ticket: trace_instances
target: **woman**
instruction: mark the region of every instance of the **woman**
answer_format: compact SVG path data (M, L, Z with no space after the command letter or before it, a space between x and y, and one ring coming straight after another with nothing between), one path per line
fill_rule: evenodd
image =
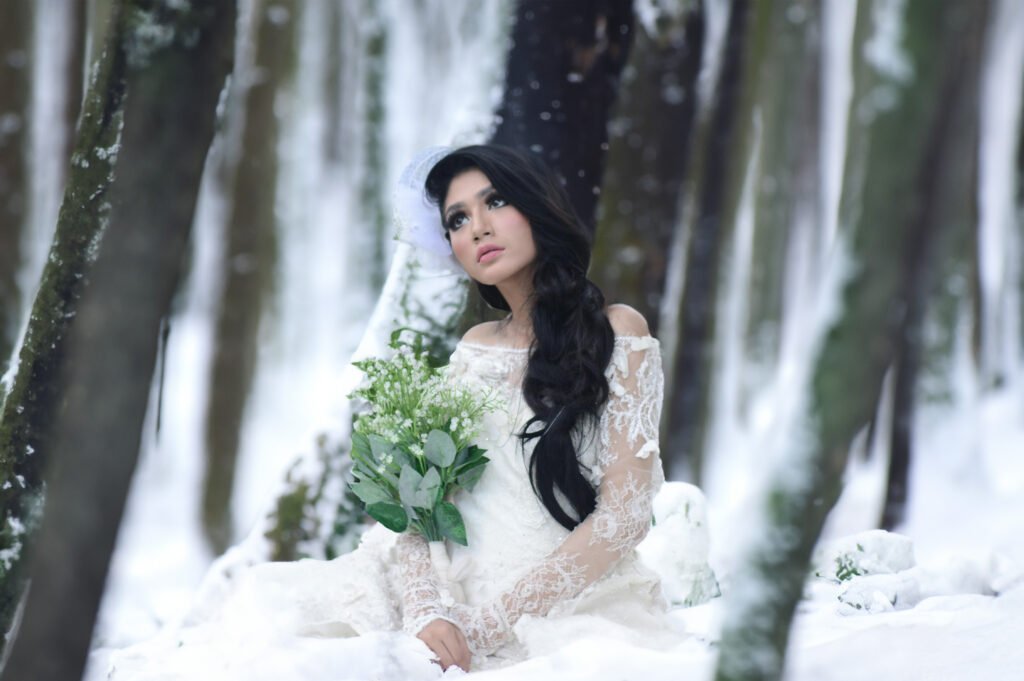
M605 306L600 290L586 278L591 241L558 182L539 161L507 148L474 145L451 152L433 166L426 179L426 191L440 211L435 229L444 233L454 257L491 306L509 312L503 320L476 325L459 341L446 371L448 380L470 382L498 392L503 407L485 417L478 442L491 460L472 493L460 492L454 500L464 518L470 546L449 545L452 573L438 575L423 537L392 533L379 525L366 532L358 549L335 560L258 564L233 581L224 601L204 598L193 622L156 640L95 659L89 679L192 679L200 669L211 678L332 678L341 664L352 678L431 678L439 671L425 658L424 642L443 667L480 668L499 666L556 650L584 635L611 636L637 645L665 647L680 641L669 626L658 577L640 563L634 549L650 528L652 498L664 479L656 443L663 388L659 348L641 315L625 305ZM452 598L453 581L463 598Z
M462 580L468 603L448 602L430 565L424 540L406 534L400 539L405 629L417 635L439 656L442 666L469 667L471 655L479 658L496 653L514 659L524 654L520 642L547 615L583 613L610 616L611 623L657 628L662 611L657 578L638 563L634 549L650 528L652 499L663 479L657 443L662 384L659 348L641 314L624 305L605 306L602 293L586 276L592 243L560 184L540 162L506 147L473 146L455 150L436 164L427 177L426 192L438 208L453 255L490 306L509 312L502 321L483 323L467 331L451 358L450 375L504 389L508 411L489 425L486 446L492 462L476 491L456 498L472 538L470 548L454 547L453 562L472 565ZM499 575L516 575L502 584ZM515 627L527 615L530 624Z

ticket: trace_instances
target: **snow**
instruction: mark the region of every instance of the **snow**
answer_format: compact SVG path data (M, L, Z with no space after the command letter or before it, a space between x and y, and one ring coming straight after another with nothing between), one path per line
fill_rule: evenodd
M188 615L209 615L231 589L233 578L267 553L258 524L294 452L307 447L316 433L344 419L342 400L353 382L347 360L381 351L383 338L362 334L382 321L369 315L373 298L397 296L397 279L376 292L359 279L360 220L352 190L364 161L357 143L366 133L359 121L341 133L347 166L307 152L322 147L327 107L318 78L326 52L320 14L306 14L295 109L282 141L283 195L277 206L291 234L281 254L280 329L265 349L247 422L234 511L241 526L256 529L214 564L198 530L202 416L212 339L211 301L215 299L220 199L206 186L198 210L191 286L174 318L168 346L163 427L157 437L152 414L110 576L86 681L106 680L109 667L180 646L166 666L147 678L316 680L460 678L458 669L442 674L420 641L396 632L354 638L300 637L282 631L271 618L252 617L229 626L179 626ZM1019 357L999 360L1008 380L998 389L981 389L965 341L952 370L953 396L948 403L928 405L917 413L907 519L893 534L874 531L884 489L885 451L850 457L843 495L830 516L816 565L826 575L841 557L860 574L847 579L810 578L794 619L787 664L789 681L1009 680L1019 678L1024 665L1024 400ZM717 641L737 587L739 549L759 525L753 504L788 437L815 336L846 268L835 240L850 81L853 3L831 0L825 138L822 154L827 191L823 233L802 230L793 241L780 360L741 413L739 389L748 371L741 350L727 345L726 391L715 398L732 413L717 425L704 496L692 486L670 485L655 505L656 524L640 553L661 574L669 601L685 604L721 588L722 597L671 612L681 640L669 650L652 650L611 640L595 630L570 645L507 668L473 673L473 679L712 679L717 661ZM390 35L385 171L390 186L411 154L426 145L477 141L491 123L506 29L495 14L480 18L476 4L440 3L419 8L395 0L382 4ZM869 59L896 80L910 76L900 50L902 1L878 3ZM718 0L707 4L710 26L701 85L705 99L717 78L729 4ZM1012 121L993 115L981 164L997 175L1017 146L1004 143ZM1004 233L1007 188L993 185L986 196L986 233ZM1008 99L1019 101L1019 77L1009 86L993 69L985 100L993 112L1004 111ZM1019 73L1021 52L1008 28L990 59L999 72ZM673 245L667 311L682 293L685 240ZM1002 318L984 322L1020 341L1013 299L1001 301ZM342 61L346 70L364 69L355 39ZM455 92L462 104L450 117L422 115L443 109ZM747 301L729 298L734 334ZM36 197L34 211L43 216L54 213L53 198ZM985 279L1000 271L989 241ZM45 260L45 248L35 246L31 279ZM660 3L648 0L638 5L647 23ZM746 275L738 269L729 292L743 290ZM362 86L363 71L347 74L352 90ZM1007 248L1003 281L1015 262ZM1009 16L1015 0L1006 0L999 16ZM1005 25L1022 26L1019 9ZM410 254L398 246L398 263Z
M1024 548L1021 531L1024 512L1024 427L1021 393L1007 388L980 401L976 418L957 418L964 412L952 404L927 410L917 419L922 453L914 462L907 522L895 533L871 530L864 513L862 531L822 542L815 564L823 574L839 555L854 556L861 574L837 583L833 575L809 579L793 625L787 662L789 681L879 681L979 679L994 681L1017 679L1024 662ZM712 679L716 661L716 647L734 575L726 548L739 528L708 522L699 489L669 482L654 509L659 520L642 548L644 559L664 569L674 554L691 562L709 551L725 595L698 606L673 609L672 618L683 637L669 650L653 650L608 639L594 631L569 646L505 668L482 671L471 676L482 681L521 679ZM209 626L165 629L160 635L132 648L100 647L94 651L86 681L103 680L110 664L128 664L133 657L179 645L184 652L174 656L161 673L187 672L192 679L411 679L459 678L458 669L444 674L428 661L428 651L416 640L395 632L350 639L299 637L285 633L265 618L251 617L228 628ZM991 464L980 474L965 478L963 442L980 441L995 443L983 458ZM881 467L851 467L849 490L882 485ZM831 527L856 527L856 509L840 503L836 511L849 517ZM672 525L685 516L689 529L685 535ZM257 655L262 675L250 675ZM673 554L680 542L692 550ZM714 516L715 501L711 498L707 512ZM156 555L150 567L158 565L164 556ZM676 562L678 576L686 566ZM260 607L254 596L253 613Z

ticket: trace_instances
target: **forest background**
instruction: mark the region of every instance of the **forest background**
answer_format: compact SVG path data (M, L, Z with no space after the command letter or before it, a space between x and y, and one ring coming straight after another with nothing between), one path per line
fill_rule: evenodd
M989 439L977 414L996 401L1019 429L1024 418L1021 245L1024 234L1024 138L1021 133L1024 14L1015 0L791 0L337 1L5 0L0 9L0 457L4 522L0 530L0 623L18 636L5 644L5 677L49 665L52 678L80 678L106 584L113 601L149 584L143 631L170 617L212 559L248 535L270 559L335 555L351 546L354 517L339 489L345 460L351 360L399 325L426 330L443 359L463 329L489 315L457 279L431 272L392 237L392 189L405 163L423 147L489 141L531 149L556 168L597 241L590 274L609 298L640 309L664 347L666 393L661 445L669 477L701 484L725 528L756 507L770 540L734 541L735 580L771 577L771 588L735 605L732 622L763 622L763 627L724 625L720 678L749 678L759 650L778 653L763 678L781 673L789 625L813 548L853 466L876 467L878 485L854 498L860 527L899 528L905 522L920 433L951 414L974 414L975 431L952 448L956 467L1006 495L1023 482L999 476L999 458L1023 444ZM71 652L57 659L32 654L57 647Z

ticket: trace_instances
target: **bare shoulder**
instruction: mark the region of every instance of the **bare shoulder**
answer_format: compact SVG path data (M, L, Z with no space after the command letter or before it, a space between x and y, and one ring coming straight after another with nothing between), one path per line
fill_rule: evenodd
M616 336L650 336L649 326L644 316L629 305L618 303L607 306L606 311L609 321Z
M493 342L496 322L490 321L483 322L472 327L464 333L462 340L466 342L489 344Z

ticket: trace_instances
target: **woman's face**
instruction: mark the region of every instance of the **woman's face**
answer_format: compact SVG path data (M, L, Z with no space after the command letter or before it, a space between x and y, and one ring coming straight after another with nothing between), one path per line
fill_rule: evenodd
M485 285L496 285L516 275L529 274L537 253L530 224L525 216L498 194L484 173L475 168L464 171L453 178L449 186L444 205L444 222L455 257L471 278Z

